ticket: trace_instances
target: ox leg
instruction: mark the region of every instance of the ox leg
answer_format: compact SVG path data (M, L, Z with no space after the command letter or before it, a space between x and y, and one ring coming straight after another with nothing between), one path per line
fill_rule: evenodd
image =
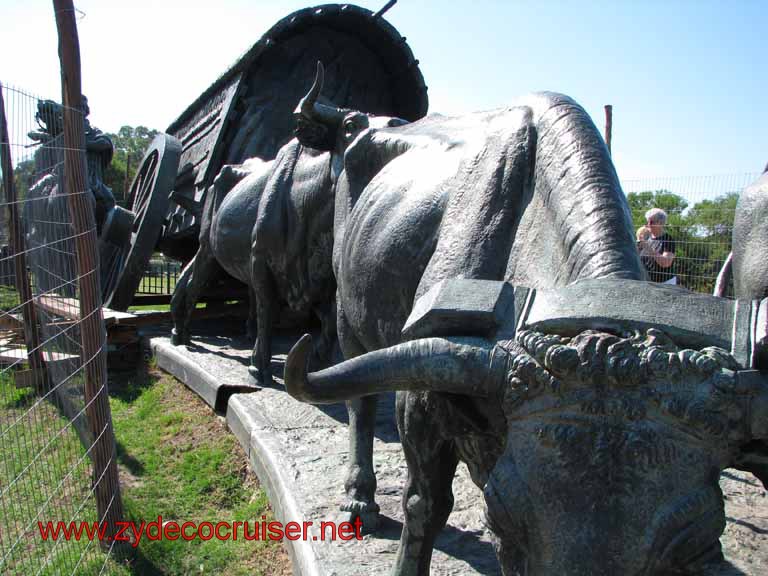
M278 303L274 280L262 256L251 256L251 265L253 292L256 302L256 312L258 320L257 335L249 368L249 372L260 385L273 385L273 379L271 364L271 341L273 324Z
M220 273L221 268L207 245L202 244L191 262L185 268L174 291L171 304L171 310L174 321L174 328L172 332L172 343L177 344L190 344L189 324L192 313L203 291L210 280Z
M398 392L396 405L397 421L408 469L408 474L403 499L403 507L405 519L393 575L398 576L429 576L430 564L435 539L445 525L454 503L452 484L458 462L458 458L453 443L440 435L439 426L430 413L426 394Z
M359 398L346 402L349 418L349 464L345 480L346 501L341 505L342 515L341 521L354 522L356 518L360 518L362 525L362 532L369 533L377 530L379 506L375 503L376 480L373 464L373 443L376 417L377 395ZM338 336L344 358L350 359L363 354L365 350L349 328L337 295L337 324Z
M320 321L321 325L320 337L314 349L314 357L315 365L319 368L326 367L331 360L331 356L333 352L334 345L337 339L337 314L335 300L334 298L329 303L317 308L315 312Z
M170 307L171 315L173 320L172 339L172 345L178 345L187 344L189 341L189 319L186 308L187 292L187 287L194 268L196 257L192 257L194 258L185 266L180 275L175 286L171 301Z
M349 448L350 462L345 481L347 500L340 508L344 513L343 521L354 522L357 517L361 519L363 533L371 533L377 529L379 508L374 499L377 484L372 460L373 456L373 445L378 395L371 395L346 402L349 418Z
M246 324L247 338L255 343L257 336L258 323L257 298L255 292L250 285L248 289L249 301L249 312Z
M199 246L195 255L182 272L175 288L171 303L171 312L174 323L174 327L172 331L172 341L173 345L190 344L189 324L192 313L202 292L209 280L222 269L216 260L210 245L210 234L215 211L223 195L218 194L215 186L212 194L207 194L200 226Z

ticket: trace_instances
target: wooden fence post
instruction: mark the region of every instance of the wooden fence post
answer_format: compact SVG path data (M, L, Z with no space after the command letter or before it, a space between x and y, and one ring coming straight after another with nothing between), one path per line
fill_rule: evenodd
M611 153L612 127L612 105L604 105L605 115L605 141L610 155Z
M75 237L81 325L82 355L85 383L86 415L94 443L91 453L94 469L94 488L99 519L108 525L107 534L113 537L117 529L116 522L122 520L123 512L119 487L115 441L108 398L105 350L106 338L102 312L98 270L96 225L88 191L83 114L81 101L80 52L73 0L53 0L58 33L64 115L64 161L65 187ZM103 539L102 545L109 547L110 543Z

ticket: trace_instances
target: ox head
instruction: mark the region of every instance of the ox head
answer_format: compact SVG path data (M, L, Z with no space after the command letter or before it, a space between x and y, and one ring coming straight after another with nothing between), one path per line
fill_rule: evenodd
M748 465L760 461L768 445L768 383L759 371L744 371L728 350L712 346L685 347L661 330L647 327L633 330L585 330L566 336L529 329L519 329L511 339L497 340L480 337L425 337L366 354L319 373L306 374L307 336L294 347L286 365L286 384L290 394L309 402L328 402L388 390L434 391L468 396L488 406L500 406L506 423L502 430L484 431L500 435L501 455L485 465L484 490L488 522L499 541L499 558L507 573L544 576L583 575L667 576L673 574L727 574L718 541L726 522L718 481L720 471L731 466L747 467L768 483L764 467Z
M505 450L491 471L484 488L489 524L500 540L501 561L525 574L615 574L653 576L676 574L717 574L723 566L719 540L725 526L722 497L718 484L719 472L737 461L743 446L765 438L765 382L742 377L733 358L721 348L681 349L663 333L654 329L628 336L590 331L568 338L528 331L519 332L509 351L507 376L503 383L502 403L508 426Z
M324 67L318 60L316 76L312 86L306 96L302 99L294 112L296 123L295 135L303 145L316 149L335 152L342 154L358 135L370 128L379 128L400 126L408 122L399 118L378 116L349 109L341 108L319 102L318 100L322 91L324 80Z

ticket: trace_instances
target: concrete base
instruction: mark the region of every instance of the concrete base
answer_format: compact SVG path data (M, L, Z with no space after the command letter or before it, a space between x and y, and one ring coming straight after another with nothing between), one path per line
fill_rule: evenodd
M189 360L190 355L185 353L187 347L177 347L170 344L170 338L153 338L150 342L151 349L157 359L158 367L171 374L185 384L202 398L206 403L219 412L225 412L229 396L237 392L251 392L259 389L250 382L236 383L229 381L220 374L208 372L203 365Z
M198 336L191 347L174 347L166 337L151 338L151 345L160 366L194 389L209 405L226 414L228 425L240 442L268 495L277 519L284 523L310 521L314 523L308 533L308 540L284 541L292 558L295 574L311 576L350 576L362 574L388 574L394 562L403 519L400 501L407 471L395 424L393 394L379 402L374 458L378 482L377 501L381 507L382 526L376 534L364 536L360 541L322 541L320 522L340 519L338 508L344 497L343 485L347 462L347 415L344 405L316 406L296 402L281 387L254 388L247 369L251 348L244 340ZM482 525L482 494L470 480L465 465L460 465L453 486L456 503L446 528L437 541L432 562L431 575L500 575L489 535ZM721 481L729 523L722 541L727 557L747 575L765 574L768 569L768 506L765 491L751 475L728 470ZM281 375L285 356L298 336L294 334L277 337L274 347L273 374Z
M295 574L310 576L357 576L361 574L387 574L394 562L402 526L401 496L407 471L395 424L393 393L379 401L374 457L378 483L377 501L381 508L381 527L376 534L364 536L361 541L327 541L331 533L326 529L326 541L322 540L320 522L343 520L338 508L344 497L343 486L348 457L347 411L344 405L314 406L295 401L279 386L253 390L247 369L250 347L243 341L225 342L220 338L197 337L191 347L173 347L167 337L156 337L150 341L159 366L185 382L212 407L226 391L249 389L252 393L235 393L229 396L226 411L228 425L240 442L268 495L276 517L282 523L312 521L307 540L284 541L292 558ZM496 575L500 573L489 535L482 525L482 494L471 481L465 467L461 464L454 483L455 506L446 528L438 539L433 557L431 575ZM281 376L286 353L297 336L277 337L272 371Z

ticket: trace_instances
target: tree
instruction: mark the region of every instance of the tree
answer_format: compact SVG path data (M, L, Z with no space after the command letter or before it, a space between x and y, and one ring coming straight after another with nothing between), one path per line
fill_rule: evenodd
M18 200L26 199L28 191L37 179L35 163L34 159L30 159L19 162L14 168L13 171L16 193Z
M739 193L734 192L709 200L700 201L690 210L686 217L686 222L696 243L689 248L690 256L696 258L696 271L699 276L694 283L697 290L711 293L714 286L714 281L731 249L734 216Z
M121 127L117 134L108 134L115 147L115 153L111 163L105 172L105 184L111 188L118 204L125 206L128 200L128 189L148 147L159 131L142 126L134 127L125 125Z
M691 210L688 215L689 224L699 227L698 233L703 236L710 237L718 237L730 239L732 232L733 223L735 211L739 196L739 192L732 192L714 199L698 202Z
M627 195L627 199L629 204L632 215L633 223L635 230L646 223L645 213L652 208L661 208L668 214L668 226L678 226L682 224L683 218L682 214L688 206L687 200L665 189L652 191L634 192Z

